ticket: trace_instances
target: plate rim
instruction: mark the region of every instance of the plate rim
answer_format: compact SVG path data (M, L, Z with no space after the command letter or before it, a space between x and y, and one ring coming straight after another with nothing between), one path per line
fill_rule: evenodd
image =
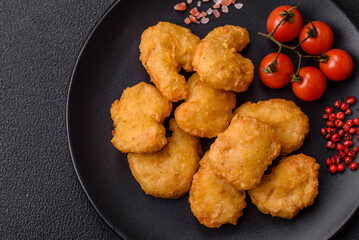
M74 155L72 147L69 118L70 99L71 95L71 91L75 76L78 66L89 43L89 42L103 21L122 0L116 0L108 6L106 10L102 14L101 16L92 27L83 43L82 42L81 47L76 57L76 59L72 71L69 84L67 91L66 108L66 125L67 139L71 160L78 180L87 198L90 202L95 211L106 224L112 232L123 239L127 239L121 228L120 231L116 231L113 225L99 210L95 203L94 203L83 182L83 180L78 170L77 164Z
M92 27L83 43L82 42L81 47L76 57L76 59L72 71L68 87L66 101L66 129L68 146L72 163L78 180L87 198L96 212L106 224L112 232L113 232L118 236L124 239L128 239L121 227L116 227L116 229L109 219L101 213L95 203L94 203L83 182L83 180L78 170L77 164L74 156L74 152L72 147L69 118L69 113L71 92L78 66L89 43L93 36L107 16L113 11L122 0L115 0L103 13L100 18L96 21L95 25ZM329 232L326 237L329 239L333 239L347 224L353 217L357 213L359 213L359 199L358 204L356 208L349 213L345 218L335 232ZM347 12L336 2L332 0L326 0L332 3L335 7L341 11L343 15L347 18L359 34L359 26Z

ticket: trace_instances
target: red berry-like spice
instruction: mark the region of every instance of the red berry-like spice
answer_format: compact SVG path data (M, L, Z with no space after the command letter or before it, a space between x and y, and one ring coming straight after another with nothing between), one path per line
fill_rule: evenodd
M327 129L326 128L322 128L321 131L321 133L324 137L327 133Z
M346 133L347 132L350 130L350 126L349 126L346 124L343 125L343 129Z
M337 172L337 168L336 165L330 165L329 169L330 173L335 174Z
M339 164L337 165L337 169L339 172L343 172L345 170L345 166L343 164Z
M356 170L358 168L358 164L356 162L352 162L349 167L351 170ZM333 165L332 164L332 166L333 166Z
M346 102L346 103L350 104L354 104L355 102L355 98L352 96L348 96Z
M339 136L344 136L345 132L343 129L340 129L338 132Z
M329 115L329 119L328 117L329 121L333 121L332 122L336 120L336 114L332 113L330 114Z
M331 141L328 141L326 145L327 148L330 149L334 149L336 146L336 144Z
M347 155L349 153L350 149L348 147L344 147L344 153Z
M349 130L349 134L354 135L355 134L357 130L354 128L350 128Z
M353 142L349 140L346 140L343 144L344 146L348 148L353 146Z
M344 146L340 143L338 143L337 146L337 150L339 151L343 151L344 150Z
M339 164L340 162L340 158L339 157L335 155L335 156L332 157L332 163L335 164Z
M344 123L344 122L338 119L337 120L336 119L334 123L337 128L339 128L343 127Z
M345 141L351 141L352 139L352 135L348 133L345 133L343 137Z
M339 159L341 159L341 160L345 158L346 156L346 155L343 151L339 151L338 154Z
M342 103L341 100L337 100L336 102L335 100L334 107L336 108L340 108Z
M327 157L326 164L328 168L332 163L331 164L331 160L332 159L328 158Z
M352 114L352 110L351 109L347 109L345 112L345 114L349 116L350 115Z
M330 114L333 112L333 108L329 107L326 107L325 112L325 113Z
M347 165L351 164L353 160L349 157L345 157L347 158L344 158L344 163Z
M354 124L353 120L349 119L346 123L346 125L350 126L348 127L353 127L354 125Z
M338 133L334 133L331 138L331 141L335 143L339 141L340 139L340 137Z
M336 114L336 118L340 120L343 120L345 116L343 112L339 112ZM328 117L327 120L329 117L328 115Z
M354 160L356 155L354 151L350 151L348 154L348 158L349 157Z
M352 160L350 157L346 157L344 160L344 163L347 165L351 164Z
M341 110L345 111L346 110L349 108L349 104L345 102L346 103L342 103L341 108Z

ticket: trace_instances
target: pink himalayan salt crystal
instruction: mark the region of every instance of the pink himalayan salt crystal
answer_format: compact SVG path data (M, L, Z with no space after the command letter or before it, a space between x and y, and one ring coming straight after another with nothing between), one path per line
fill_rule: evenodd
M227 6L222 6L222 12L224 13L228 13L229 10Z
M243 4L241 3L236 3L238 4L234 4L234 7L237 9L241 9L243 6Z
M205 17L203 17L200 22L203 24L207 24L209 22L209 18Z

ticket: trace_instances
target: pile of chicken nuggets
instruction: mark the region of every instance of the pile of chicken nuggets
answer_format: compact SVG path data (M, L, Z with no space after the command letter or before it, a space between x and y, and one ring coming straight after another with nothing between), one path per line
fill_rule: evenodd
M189 201L191 210L200 223L211 228L217 228L224 224L236 224L246 206L245 197L247 192L252 202L262 212L277 217L290 219L297 215L300 210L312 204L318 193L318 172L319 166L314 158L302 154L286 156L302 146L309 129L308 118L294 102L282 99L272 99L255 103L247 102L236 109L236 93L245 92L251 83L254 75L254 67L250 59L244 57L238 52L243 50L250 40L248 31L244 28L228 25L213 29L202 41L188 29L168 22L160 22L145 30L141 36L140 51L140 59L155 86L143 82L124 90L120 99L115 101L111 107L111 114L114 124L112 144L120 151L128 154L128 163L133 175L145 193L155 197L176 199L183 196L189 192ZM172 113L172 102L183 101L174 111L174 118L169 120L169 127L173 135L167 139L163 122ZM216 138L215 141L202 157L200 138ZM189 72L195 71L188 81L178 72L182 69ZM268 168L280 154L283 158L265 174Z

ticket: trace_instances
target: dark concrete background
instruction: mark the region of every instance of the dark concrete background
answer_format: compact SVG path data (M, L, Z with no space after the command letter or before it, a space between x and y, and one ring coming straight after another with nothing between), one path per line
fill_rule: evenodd
M70 157L67 142L65 119L66 96L72 70L78 53L89 32L101 16L114 0L48 0L44 1L0 0L0 164L0 239L119 239L97 214L85 195L76 177ZM359 213L357 213L339 233L334 239L359 239ZM359 26L359 1L349 0L335 0L355 22Z

